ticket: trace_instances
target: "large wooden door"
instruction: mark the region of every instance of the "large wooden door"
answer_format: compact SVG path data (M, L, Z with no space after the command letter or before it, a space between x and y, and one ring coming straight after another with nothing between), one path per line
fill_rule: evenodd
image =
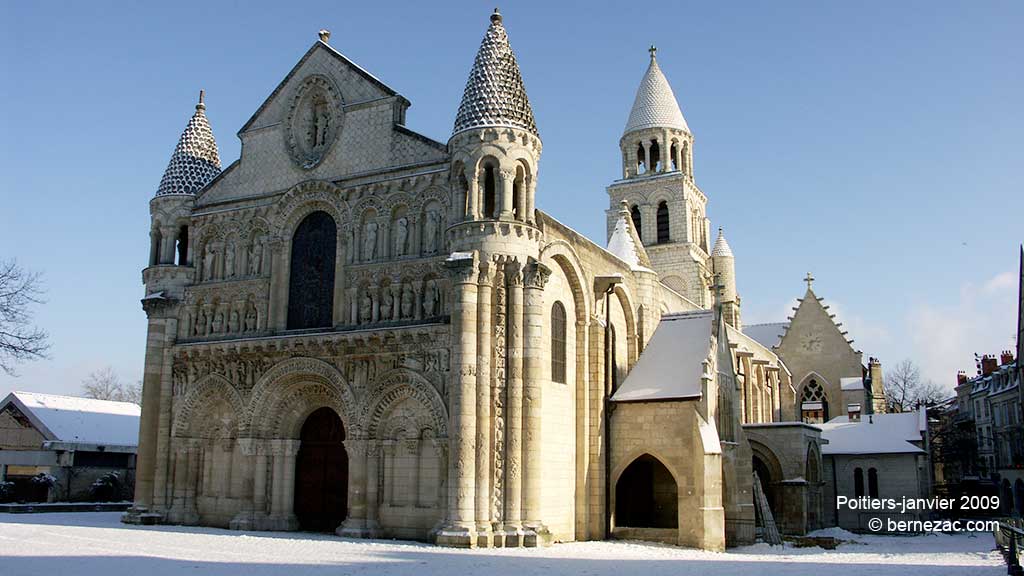
M296 484L294 498L295 512L302 530L324 532L335 530L347 516L348 457L343 445L345 434L343 423L333 410L325 407L314 411L307 419L302 428L300 449L296 460Z

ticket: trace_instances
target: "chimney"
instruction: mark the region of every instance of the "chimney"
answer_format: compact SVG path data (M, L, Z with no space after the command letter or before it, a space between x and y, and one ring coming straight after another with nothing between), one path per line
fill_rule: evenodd
M870 358L868 368L873 387L872 392L878 395L882 395L884 384L881 362L876 358Z
M957 372L957 386L962 385L968 381L968 377L965 371L961 370Z
M1014 360L1014 356L1012 351L1005 350L1001 353L1000 360L1000 365L1006 365L1012 363Z
M994 356L986 355L982 355L981 362L981 375L988 375L995 371L998 367L997 360Z

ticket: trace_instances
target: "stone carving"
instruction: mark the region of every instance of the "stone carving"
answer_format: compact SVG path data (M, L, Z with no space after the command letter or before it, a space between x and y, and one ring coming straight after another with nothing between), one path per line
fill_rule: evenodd
M426 216L426 222L424 232L424 254L430 255L438 252L437 239L440 227L440 214L435 210L430 210Z
M249 249L248 262L248 276L258 276L263 274L262 266L263 262L264 247L263 244L265 240L263 237L257 237L253 242Z
M214 279L214 275L215 253L212 244L207 244L203 261L203 280L209 281Z
M494 360L493 370L492 397L494 418L493 423L494 473L492 484L492 515L495 521L502 521L504 505L503 499L504 493L505 455L505 417L504 410L506 402L506 352L507 348L506 337L506 291L504 281L504 264L498 263L493 295L494 325L493 356Z
M239 332L240 328L240 317L239 313L237 309L231 311L229 323L228 328L230 332L235 333Z
M361 323L368 323L372 321L372 315L373 301L369 293L370 292L364 292L363 296L360 302L359 317Z
M385 287L383 290L383 294L380 305L380 315L383 320L388 320L391 318L394 302L394 296L390 287Z
M363 260L368 262L374 260L376 255L378 223L371 221L366 223L364 228L363 249Z
M394 255L397 257L404 256L406 252L409 228L409 223L407 217L401 217L397 220L396 225Z
M403 288L401 296L401 319L408 319L413 317L414 296L412 287L407 283Z
M294 161L304 169L312 169L320 163L335 140L339 132L342 118L340 97L332 82L325 76L315 75L306 79L296 92L286 119L286 144Z
M223 328L224 324L224 317L223 312L218 311L215 314L211 329L213 333L217 334L221 332Z
M428 280L426 284L423 299L423 314L425 318L433 318L437 312L438 296L438 291L436 283L434 280Z
M247 332L256 331L258 324L258 314L255 305L250 301L247 307L244 324L245 331Z
M225 276L228 278L234 277L236 274L235 249L235 244L232 242L227 245L225 252Z

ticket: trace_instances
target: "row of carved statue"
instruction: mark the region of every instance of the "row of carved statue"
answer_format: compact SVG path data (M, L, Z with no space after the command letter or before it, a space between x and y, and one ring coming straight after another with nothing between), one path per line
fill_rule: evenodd
M445 305L443 298L443 292L438 280L430 279L424 281L398 282L364 286L361 290L357 288L350 289L351 316L359 325L381 322L429 319L444 315Z
M201 281L209 281L250 277L260 277L266 274L269 269L266 263L268 253L267 236L261 235L253 238L251 242L245 244L237 243L233 240L207 242L201 257L202 261L197 268L202 271Z
M441 228L442 216L439 210L433 209L425 212L422 225L422 241L420 246L416 246L415 238L419 225L416 218L402 215L390 222L381 223L375 218L369 218L357 229L351 229L349 238L348 263L370 262L386 258L400 258L417 255L429 256L438 254L441 243Z
M250 298L244 304L240 303L207 304L199 303L186 312L186 336L191 337L199 337L250 333L258 331L261 327L260 322L260 313L254 301Z

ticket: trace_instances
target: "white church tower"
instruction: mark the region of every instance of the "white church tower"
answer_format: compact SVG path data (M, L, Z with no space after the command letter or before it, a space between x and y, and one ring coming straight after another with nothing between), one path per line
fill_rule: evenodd
M640 84L620 142L622 161L622 177L606 188L610 198L607 214L607 230L610 237L615 225L620 203L625 202L659 279L671 288L705 309L712 305L709 288L713 274L708 242L709 222L706 216L707 198L694 182L693 159L693 137L672 90L656 59L656 48L651 46L649 66Z

